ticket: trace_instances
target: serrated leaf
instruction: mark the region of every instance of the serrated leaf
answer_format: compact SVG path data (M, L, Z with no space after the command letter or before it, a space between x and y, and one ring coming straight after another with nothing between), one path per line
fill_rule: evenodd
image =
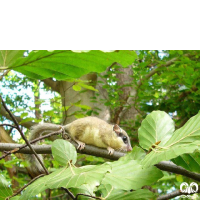
M74 146L69 142L61 139L56 139L52 144L52 153L54 158L59 164L63 166L67 166L69 162L73 164L75 164L77 160L77 152Z
M9 186L9 185L8 181L3 177L5 176L0 175L0 200L4 200L6 197L11 196L13 192L12 191L12 190Z
M147 150L149 150L150 147L160 141L160 142L159 146L163 146L169 139L172 135L174 131L175 128L173 120L172 120L168 114L162 111L154 111L148 115L147 116L142 122L141 126L138 131L139 143L141 147Z
M121 189L128 190L132 189L136 190L140 188L145 185L151 184L159 179L163 176L162 172L156 168L157 167L152 166L147 169L142 169L142 165L138 164L138 162L134 160L130 160L132 161L118 161L110 163L108 164L110 164L112 168L112 172L106 174L104 180L103 178L102 184L108 184L112 185L115 189Z
M119 63L123 66L127 66L133 63L137 56L134 51L129 51L107 52L107 53L100 51L93 51L77 53L72 51L64 50L46 51L41 50L37 51L33 51L26 57L21 58L17 59L15 63L10 63L9 68L22 73L26 75L31 78L37 79L41 79L41 80L53 77L58 80L62 80L72 78L79 78L85 74L92 72L103 72L109 66L115 62Z

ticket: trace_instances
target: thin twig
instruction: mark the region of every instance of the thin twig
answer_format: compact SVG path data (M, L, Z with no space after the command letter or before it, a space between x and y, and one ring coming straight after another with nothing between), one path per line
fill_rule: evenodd
M65 191L66 191L69 196L74 200L75 200L75 196L67 189L63 187L60 187Z
M101 197L97 197L85 194L81 193L80 193L78 194L77 194L75 199L77 200L78 198L78 196L82 195L83 196L90 197L91 198L103 200L102 199Z
M9 73L10 70L6 70L0 77L0 80Z
M16 126L9 124L0 124L0 126L9 126L13 128L16 128L17 130L17 126Z
M12 114L6 105L1 95L0 96L2 103L3 106L8 113L11 118L15 124L17 128L17 129L19 132L21 136L32 151L35 156L37 159L39 163L40 163L44 170L46 174L49 174L43 163L40 159L36 152L34 150L29 142L23 133L20 127L19 126L19 125L13 114Z

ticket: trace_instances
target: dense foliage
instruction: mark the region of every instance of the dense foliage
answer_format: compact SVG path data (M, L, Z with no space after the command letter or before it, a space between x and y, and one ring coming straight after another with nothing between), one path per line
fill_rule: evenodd
M30 127L36 123L43 121L60 124L65 124L78 118L90 115L95 115L111 123L119 123L129 134L133 148L133 151L116 161L111 162L103 158L81 154L77 154L76 149L69 142L62 140L56 140L52 143L46 140L44 144L52 144L52 151L53 157L45 155L45 165L51 174L40 178L31 184L23 191L12 199L29 199L33 197L49 199L57 195L57 199L65 198L68 194L60 188L67 188L79 199L87 199L95 196L104 199L153 199L180 189L181 182L197 182L200 171L199 143L200 139L199 111L200 107L200 51L166 51L114 51L110 52L94 51L84 52L62 51L1 51L0 58L1 73L0 80L0 93L8 107L15 116L27 138ZM13 154L0 160L0 167L2 172L0 178L0 199L10 196L20 188L27 184L30 178L28 173L24 170L28 165L21 154ZM1 131L0 143L25 143L16 130L9 126L4 125ZM196 175L190 176L181 172L180 167L176 172L155 167L160 161L170 161ZM0 117L2 124L14 124L5 111L4 106L1 104ZM195 193L192 198L199 198ZM170 199L168 195L162 199Z

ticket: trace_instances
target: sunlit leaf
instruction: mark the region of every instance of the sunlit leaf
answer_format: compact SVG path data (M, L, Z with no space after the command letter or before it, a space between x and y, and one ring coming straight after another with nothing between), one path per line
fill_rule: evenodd
M75 148L70 142L60 139L56 139L52 144L52 153L55 160L58 161L59 164L63 166L67 166L69 162L73 164L75 164L77 159L77 153Z
M0 175L0 200L4 200L6 197L11 196L13 192L12 191L12 190L9 186L9 184L7 180L5 179L3 175Z
M31 78L38 79L56 78L58 80L62 80L72 78L79 78L83 75L92 72L103 72L108 67L115 62L119 63L125 67L133 63L137 56L134 51L127 51L107 52L107 53L100 51L92 51L79 53L67 50L63 50L47 51L39 50L41 51L32 51L27 57L19 58L16 62L9 65L8 64L9 68L15 70L24 74Z

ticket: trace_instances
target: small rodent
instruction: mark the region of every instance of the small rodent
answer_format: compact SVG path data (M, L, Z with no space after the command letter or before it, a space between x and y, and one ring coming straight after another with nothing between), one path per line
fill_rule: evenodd
M31 128L30 136L29 139L30 141L39 137L43 134L46 134L55 131L60 130L61 127L69 134L72 139L78 143L77 149L83 150L86 144L93 145L99 147L108 149L108 154L112 155L114 152L114 150L123 151L131 151L132 149L129 137L127 133L116 124L114 125L109 124L103 120L96 117L88 117L80 118L68 124L63 126L54 124L47 123L35 125ZM34 176L45 172L43 170L38 161L36 160L34 155L29 156L28 160L31 164L31 170L36 174ZM42 156L39 157L42 159Z

